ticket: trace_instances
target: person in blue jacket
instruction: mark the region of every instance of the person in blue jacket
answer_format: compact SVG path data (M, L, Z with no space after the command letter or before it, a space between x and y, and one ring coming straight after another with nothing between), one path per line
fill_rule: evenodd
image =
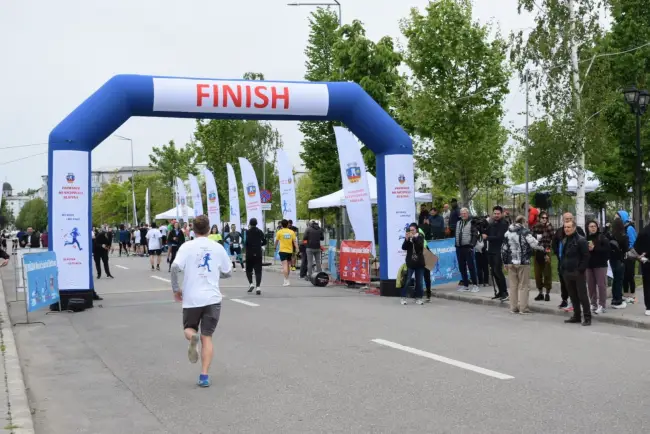
M626 303L636 303L635 290L635 271L636 261L632 260L625 260L625 269L623 281L623 290L624 296L623 298ZM629 239L629 249L632 249L637 237L637 232L632 222L630 221L628 212L624 210L621 210L616 213L616 218L620 218L624 224L626 233Z

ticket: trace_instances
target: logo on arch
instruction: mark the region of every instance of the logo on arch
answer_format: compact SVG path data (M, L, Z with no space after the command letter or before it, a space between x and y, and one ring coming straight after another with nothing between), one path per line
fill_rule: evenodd
M181 197L180 202L181 205L184 206L185 206L185 198Z
M350 183L356 183L360 181L361 177L361 169L357 162L351 162L353 163L348 163L348 166L346 170L346 176Z
M67 183L71 184L75 182L76 177L75 177L74 173L70 172L66 175L66 179Z
M406 179L405 175L401 173L400 175L399 173L398 180L400 184L404 184L406 180Z
M209 192L208 198L209 202L213 203L216 202L216 198L217 198L216 192L212 191Z
M246 188L247 193L249 197L253 197L256 195L257 191L256 186L255 187L254 183L249 183Z

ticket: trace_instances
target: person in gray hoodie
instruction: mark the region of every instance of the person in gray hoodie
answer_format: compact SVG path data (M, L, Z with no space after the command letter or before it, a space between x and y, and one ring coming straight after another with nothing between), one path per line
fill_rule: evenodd
M317 221L312 221L306 230L303 236L303 241L307 241L306 248L306 252L308 265L307 274L307 278L311 278L311 275L314 271L314 263L316 266L316 271L320 273L322 271L321 264L321 246L320 242L324 240L324 233Z

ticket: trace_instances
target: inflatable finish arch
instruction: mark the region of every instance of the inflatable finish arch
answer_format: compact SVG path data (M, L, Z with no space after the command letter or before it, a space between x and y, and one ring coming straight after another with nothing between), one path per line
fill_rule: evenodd
M404 259L401 249L404 227L415 219L413 162L411 139L391 117L357 84L344 82L324 83L229 80L131 75L118 75L108 81L59 124L50 134L48 156L50 249L56 252L59 269L59 286L63 295L87 295L93 288L91 251L91 151L132 116L225 119L341 121L375 154L377 163L380 267L383 294L392 295L397 272Z

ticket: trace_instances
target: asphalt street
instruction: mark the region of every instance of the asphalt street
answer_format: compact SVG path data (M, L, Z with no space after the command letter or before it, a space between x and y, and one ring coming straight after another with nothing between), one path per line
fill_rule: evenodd
M38 433L48 434L231 433L552 433L582 432L599 433L640 433L650 429L647 407L650 384L650 332L600 323L587 327L563 324L561 317L540 314L527 316L511 315L507 309L436 299L426 306L401 305L395 300L337 287L317 288L293 278L291 287L281 287L281 274L265 272L262 296L249 295L243 271L222 282L224 297L221 320L215 336L215 360L211 369L212 387L202 390L195 385L200 367L187 362L187 344L182 333L180 304L173 302L166 267L160 272L151 272L146 258L112 258L113 280L100 279L95 286L105 299L100 306L79 314L32 314L29 319L47 323L14 327ZM4 269L2 275L8 300L14 300L12 269ZM12 321L24 321L24 303L11 303Z

